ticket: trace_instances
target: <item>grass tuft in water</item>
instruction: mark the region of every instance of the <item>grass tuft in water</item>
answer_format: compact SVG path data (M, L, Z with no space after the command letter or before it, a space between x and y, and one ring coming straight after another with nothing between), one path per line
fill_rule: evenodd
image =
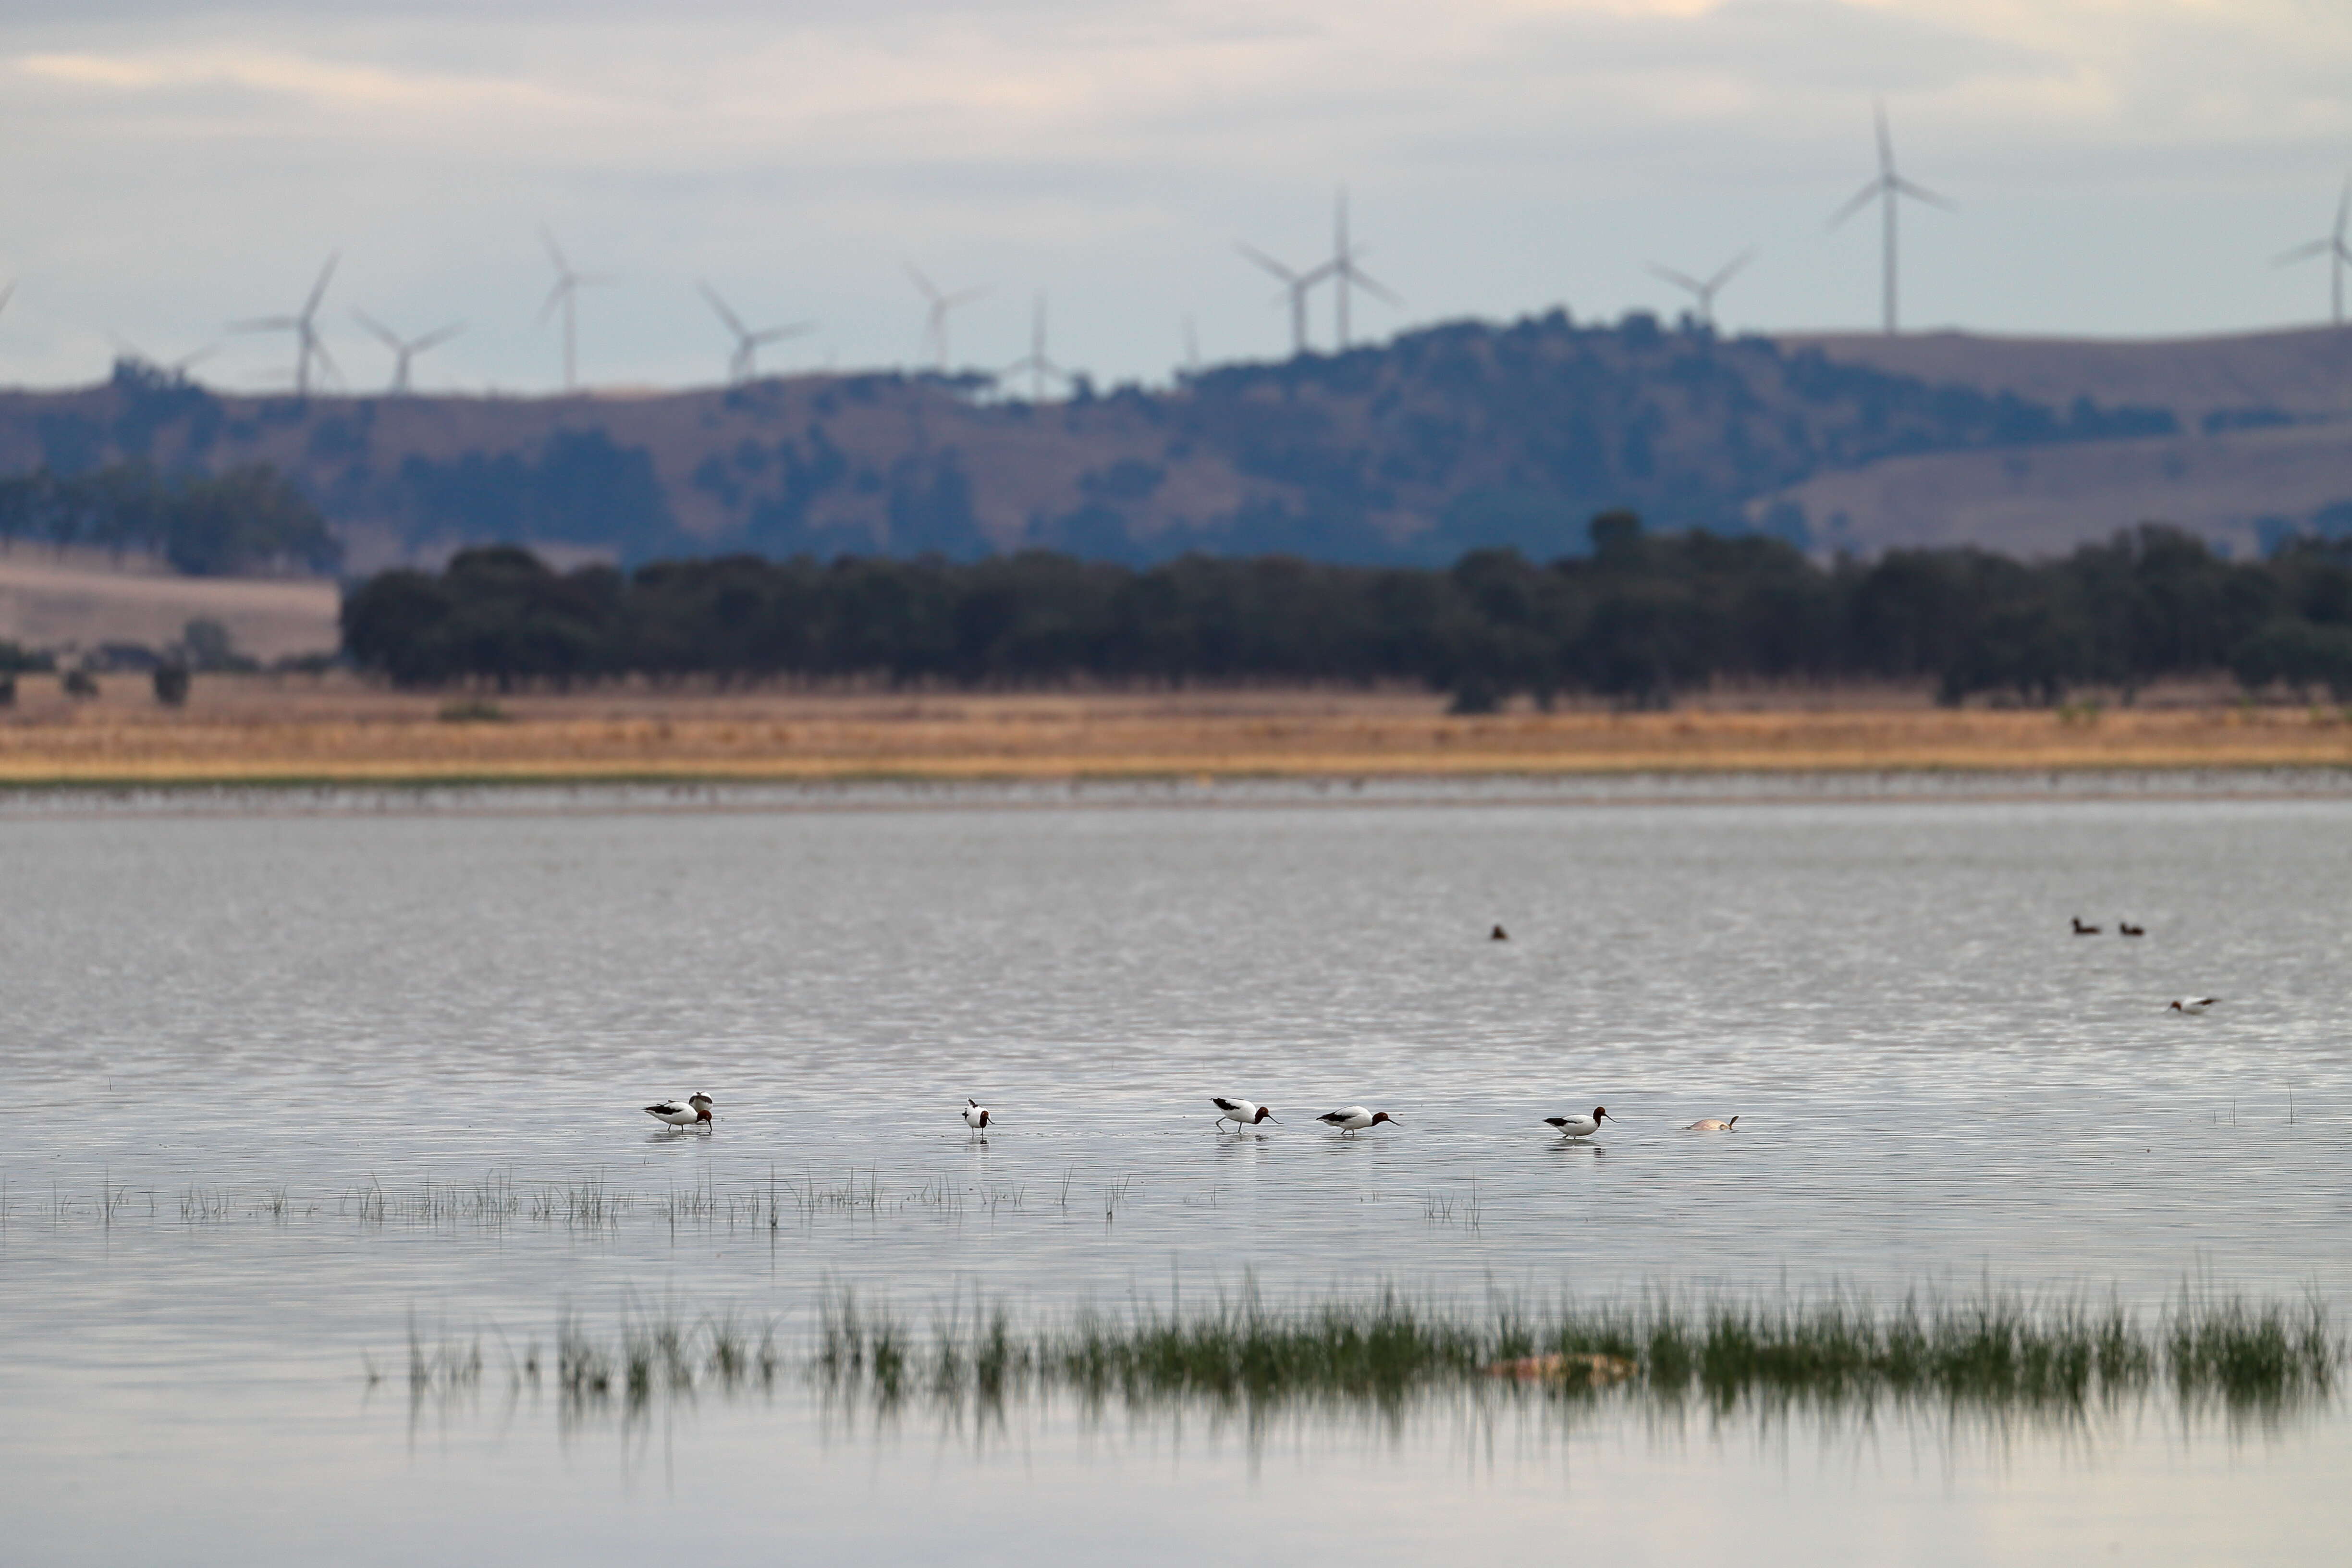
M1391 1292L1363 1302L1269 1307L1250 1295L1192 1312L1086 1313L1060 1325L1018 1333L1001 1310L938 1322L926 1341L845 1289L827 1295L820 1313L812 1372L829 1389L894 1403L914 1393L954 1400L1066 1389L1091 1399L1252 1401L1394 1401L1419 1390L1513 1372L1591 1387L1624 1379L1648 1397L1730 1407L1748 1399L1839 1405L1887 1400L1998 1407L2068 1408L2148 1392L2162 1379L2184 1403L2217 1400L2233 1410L2328 1397L2348 1348L2323 1310L2185 1299L2151 1323L2122 1308L1995 1293L1950 1303L1910 1299L1889 1310L1843 1294L1783 1303L1651 1300L1639 1304L1567 1305L1543 1312L1499 1302L1475 1312L1416 1304Z

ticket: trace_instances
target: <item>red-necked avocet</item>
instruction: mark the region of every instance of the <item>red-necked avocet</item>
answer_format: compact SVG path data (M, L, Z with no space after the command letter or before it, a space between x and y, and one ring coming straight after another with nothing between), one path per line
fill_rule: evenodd
M976 1131L984 1131L991 1125L991 1112L989 1109L979 1105L977 1101L968 1099L967 1107L960 1113L967 1126Z
M1689 1125L1687 1130L1714 1132L1733 1131L1740 1116L1735 1115L1727 1120L1709 1118L1701 1120Z
M2212 996L2187 997L2175 1000L2168 1004L2168 1010L2179 1011L2185 1014L2202 1014L2221 999Z
M711 1113L714 1101L709 1095L698 1092L688 1097L683 1104L667 1100L645 1107L646 1112L675 1129L682 1130L691 1126L710 1124L713 1121Z
M1236 1131L1246 1130L1262 1121L1274 1121L1279 1125L1278 1121L1272 1117L1270 1108L1244 1100L1212 1097L1211 1102L1222 1112L1215 1121L1219 1124L1230 1120L1235 1123Z
M1317 1120L1339 1129L1344 1133L1352 1134L1383 1121L1399 1126L1402 1125L1385 1110L1370 1110L1360 1105L1321 1114Z
M1551 1126L1570 1139L1589 1138L1596 1132L1602 1120L1616 1120L1609 1116L1604 1108L1597 1106L1591 1116L1562 1116L1544 1119L1547 1125Z

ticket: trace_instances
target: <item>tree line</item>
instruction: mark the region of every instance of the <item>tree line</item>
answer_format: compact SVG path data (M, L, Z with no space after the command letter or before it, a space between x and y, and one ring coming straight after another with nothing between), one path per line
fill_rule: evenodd
M341 549L319 510L272 467L256 464L229 468L220 473L163 473L145 461L126 461L68 475L48 468L0 478L0 549L12 550L21 542L160 554L180 572L205 575L236 574L289 567L316 572L333 571L341 563Z
M1579 692L1645 707L1719 679L1932 680L1947 703L1985 692L2048 704L2085 685L2132 689L2162 677L2230 672L2252 688L2284 685L2352 698L2352 543L2297 538L2258 563L2229 561L2184 531L2150 523L2050 562L2022 562L1973 548L1903 551L1823 564L1774 537L1645 532L1637 516L1618 510L1591 520L1591 552L1538 564L1508 549L1472 550L1446 569L1346 566L1286 556L1190 556L1146 568L1035 551L977 560L735 556L558 572L510 544L462 551L441 571L388 570L352 587L341 611L345 653L360 667L409 686L471 680L563 685L620 676L878 679L969 686L1035 686L1086 679L1175 684L1226 681L1424 682L1475 711L1523 692L1541 703Z

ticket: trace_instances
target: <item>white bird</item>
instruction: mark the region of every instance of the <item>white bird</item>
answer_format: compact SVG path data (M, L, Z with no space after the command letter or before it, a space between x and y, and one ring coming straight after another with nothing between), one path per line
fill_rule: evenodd
M713 1122L711 1112L714 1102L709 1095L698 1092L688 1097L684 1104L672 1101L663 1101L644 1108L646 1113L674 1128L682 1130L688 1127Z
M1597 1106L1591 1116L1563 1116L1544 1119L1547 1125L1552 1126L1569 1139L1589 1138L1598 1131L1601 1120L1613 1120L1603 1108Z
M1692 1123L1687 1130L1706 1131L1728 1131L1734 1130L1740 1116L1736 1115L1727 1120L1708 1118Z
M968 1127L977 1130L984 1130L990 1126L991 1115L989 1109L979 1106L977 1101L968 1099L967 1108L960 1113Z
M1317 1120L1339 1129L1345 1133L1351 1134L1384 1121L1402 1126L1389 1112L1370 1110L1360 1105L1319 1115Z
M1275 1121L1268 1107L1244 1100L1212 1097L1212 1103L1219 1109L1221 1115L1215 1121L1220 1124L1229 1120L1235 1123L1237 1131L1265 1121Z
M2168 1010L2179 1011L2185 1014L2201 1014L2221 999L2212 996L2189 997L2174 1000L2168 1005Z

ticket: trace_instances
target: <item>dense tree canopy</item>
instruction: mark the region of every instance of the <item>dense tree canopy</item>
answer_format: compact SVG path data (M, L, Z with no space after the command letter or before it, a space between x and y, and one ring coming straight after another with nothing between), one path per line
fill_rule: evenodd
M54 546L84 545L118 552L142 551L163 555L182 572L198 574L230 574L289 566L314 571L332 571L341 553L319 510L266 464L233 468L217 474L163 475L143 461L116 464L68 476L46 468L0 479L0 548L28 539Z
M565 683L629 673L1035 685L1080 679L1158 681L1412 679L1454 691L1466 708L1513 694L1593 693L1645 705L1717 678L1932 679L1948 702L1988 691L2046 702L2086 683L2130 688L2164 676L2231 671L2251 685L2322 686L2352 697L2352 546L2298 540L2262 563L2232 563L2181 531L2149 524L2054 562L2026 563L1972 549L1893 552L1874 562L1822 564L1772 537L1646 533L1630 512L1593 519L1591 552L1539 565L1506 548L1471 551L1445 571L1335 565L1285 556L1186 557L1144 569L1039 552L977 560L728 556L557 573L512 545L466 550L442 572L388 571L353 588L342 612L346 650L361 666L410 685L476 679Z

